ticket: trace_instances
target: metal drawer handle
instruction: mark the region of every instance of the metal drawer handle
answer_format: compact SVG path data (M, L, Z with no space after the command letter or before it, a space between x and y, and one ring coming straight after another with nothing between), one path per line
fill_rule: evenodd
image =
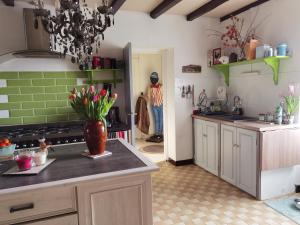
M32 203L26 203L28 204L24 204L16 206L12 206L10 209L10 213L12 213L20 211L32 209L34 208L34 204Z

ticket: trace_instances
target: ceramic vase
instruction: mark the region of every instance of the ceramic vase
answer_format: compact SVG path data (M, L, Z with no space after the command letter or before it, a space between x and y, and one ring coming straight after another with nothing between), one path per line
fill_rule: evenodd
M107 130L104 123L101 121L86 121L84 129L84 134L87 146L89 151L91 155L99 155L103 154L106 148L107 136Z

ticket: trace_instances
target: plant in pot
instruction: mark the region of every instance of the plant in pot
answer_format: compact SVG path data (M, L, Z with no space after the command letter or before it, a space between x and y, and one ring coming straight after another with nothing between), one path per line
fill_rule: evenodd
M285 110L287 117L289 125L294 123L294 116L299 106L299 97L295 95L295 89L293 85L289 85L289 91L288 95L284 96L283 96L285 103Z
M96 155L103 154L105 150L107 138L107 132L106 117L110 109L115 102L117 98L117 94L113 94L111 98L108 92L104 89L97 91L94 86L90 86L88 89L82 88L81 91L77 91L75 87L71 92L69 99L71 103L72 108L82 117L86 120L84 131L87 146L91 155Z

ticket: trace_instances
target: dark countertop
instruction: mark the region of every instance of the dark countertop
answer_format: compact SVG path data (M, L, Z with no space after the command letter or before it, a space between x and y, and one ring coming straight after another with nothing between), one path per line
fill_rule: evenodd
M23 176L0 176L0 192L6 189L17 188L32 185L47 183L75 178L84 178L92 175L96 175L124 171L132 169L145 168L152 166L152 170L157 169L155 165L151 165L151 162L147 162L131 150L125 145L119 140L111 140L107 142L107 150L113 153L112 155L94 160L83 156L80 154L87 148L85 143L73 144L54 147L56 153L50 153L48 158L56 158L56 160L45 169L37 175ZM16 165L14 161L0 162L0 174L6 171Z

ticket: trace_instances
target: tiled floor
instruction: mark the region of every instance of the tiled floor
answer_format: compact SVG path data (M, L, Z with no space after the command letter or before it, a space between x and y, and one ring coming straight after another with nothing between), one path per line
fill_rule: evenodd
M168 163L159 163L161 170L153 175L153 191L154 195L153 203L154 225L191 225L195 224L204 225L233 225L237 224L242 225L291 225L295 224L287 218L268 207L262 202L256 200L247 194L196 166L192 165L180 167L175 167Z
M162 143L157 143L147 142L143 139L136 139L136 145L135 145L137 148L139 150L147 157L153 162L157 163L160 162L165 161L165 158L164 153L148 153L141 150L143 148L150 145L164 145L162 141Z

